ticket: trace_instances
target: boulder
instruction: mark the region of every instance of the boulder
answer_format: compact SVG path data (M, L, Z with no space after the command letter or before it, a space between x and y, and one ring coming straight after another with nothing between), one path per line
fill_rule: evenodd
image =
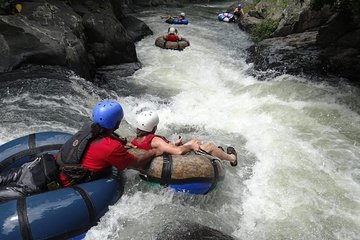
M345 13L335 13L319 31L317 39L317 44L321 47L320 58L327 71L330 73L342 76L355 81L360 81L360 22Z
M142 21L138 19L133 16L129 15L120 19L121 23L125 28L127 32L133 41L139 41L143 38L148 35L152 35L153 33L151 29Z
M322 71L323 67L319 58L319 50L316 44L316 39L318 32L309 32L293 34L284 37L270 38L262 41L256 45L254 45L249 49L250 53L247 61L255 63L255 69L263 71L270 69L272 69L280 73L303 74L310 74L308 75L316 74Z
M290 4L283 12L283 17L274 33L271 36L276 37L284 36L295 33L318 30L330 17L333 13L330 7L327 5L318 11L311 10L309 5L294 4Z
M49 0L33 0L31 1L22 1L22 9L21 14L16 14L10 9L14 7L10 5L8 11L1 12L5 15L0 15L0 55L0 73L20 68L28 64L37 65L55 65L64 67L89 80L93 80L98 66L113 65L138 61L134 42L139 40L152 32L145 23L131 16L125 16L122 11L122 1L110 0L99 1L93 0L84 1L78 0L67 1Z
M45 22L40 22L34 20L30 20L32 13L28 13L31 15L8 15L0 16L0 51L2 55L0 62L0 72L10 71L19 67L25 64L54 65L66 66L73 70L78 74L86 78L90 78L90 66L87 60L87 55L85 46L83 41L74 34L69 26L65 25L61 27L52 24L52 21L48 21L47 17L43 18ZM74 17L77 15L73 12ZM39 7L43 6L41 3ZM23 7L26 9L26 5Z
M107 15L103 13L88 13L83 16L84 33L87 38L88 53L93 56L96 66L119 64L129 62L136 62L137 58L135 46L134 42L131 37L127 34L126 30L118 20L112 15Z
M173 221L175 222L168 223L163 227L163 231L156 236L156 240L179 240L177 239L185 240L201 240L205 239L228 240L236 240L232 237L212 228L199 224L195 222L187 221Z

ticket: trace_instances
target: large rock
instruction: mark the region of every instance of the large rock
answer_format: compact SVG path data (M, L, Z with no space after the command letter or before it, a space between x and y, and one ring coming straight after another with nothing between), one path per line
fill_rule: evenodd
M311 10L309 1L305 1L309 3L300 4L300 2L290 2L287 8L283 12L283 17L279 23L279 24L272 36L275 37L285 36L290 34L317 30L323 25L324 25L333 13L329 5L324 6L321 10L317 11Z
M175 0L129 0L135 5L145 7L155 6L164 5L175 5L177 1Z
M342 76L355 81L360 81L360 22L355 18L351 18L351 16L345 13L335 13L329 20L319 31L319 34L317 38L317 43L321 48L320 59L328 72Z
M53 21L50 16L42 17L43 21L30 20L35 12L31 11L27 12L25 10L24 14L15 16L11 15L0 16L0 51L2 55L0 62L0 72L10 71L19 67L25 64L54 65L66 66L73 70L80 75L90 79L90 66L87 60L87 53L83 41L74 34L70 27L65 24L60 27L56 25L61 23ZM32 9L45 6L39 2L35 7L33 2ZM76 13L72 12L72 17L77 18ZM27 8L26 2L22 8Z
M138 19L133 16L129 15L120 19L121 22L127 31L129 35L132 39L134 41L138 41L148 35L152 35L153 33L151 29L142 21Z
M237 20L238 25L240 29L247 32L251 32L252 28L257 25L262 23L264 19L258 15L254 12L249 12L251 13L246 13L244 17Z
M263 71L270 69L276 70L281 73L304 74L316 74L320 72L323 67L319 58L319 50L316 44L316 38L318 33L316 32L308 32L289 35L285 37L270 38L265 40L256 45L253 45L249 50L250 52L248 62L253 62L255 65L255 69Z
M156 240L200 240L210 239L223 240L236 240L232 237L212 228L194 222L186 221L175 221L165 225L162 232L157 235Z
M125 28L121 24L113 15L106 15L103 13L87 13L83 17L84 32L88 40L87 43L89 52L94 58L96 66L111 65L137 61L136 51L134 42L127 33Z
M50 0L33 0L31 1L22 1L22 10L21 14L14 15L12 11L4 12L5 15L0 15L0 66L0 73L23 67L27 64L42 65L55 65L62 66L74 71L79 75L91 81L95 75L96 68L105 65L113 65L138 61L134 42L139 40L145 36L152 33L145 23L133 17L123 15L121 1L111 0L96 1L92 0L83 1L79 0L66 1Z
M335 75L347 78L354 81L360 81L360 20L359 16L348 10L332 8L325 5L318 11L310 9L310 0L299 1L295 0L289 0L287 7L283 10L283 16L276 31L273 33L271 38L266 39L250 48L250 52L248 62L253 62L256 69L263 71L271 69L275 70L281 73L301 74L320 75ZM250 31L252 26L257 23L253 20L248 22L243 18L245 25L244 29ZM252 17L261 23L261 19Z

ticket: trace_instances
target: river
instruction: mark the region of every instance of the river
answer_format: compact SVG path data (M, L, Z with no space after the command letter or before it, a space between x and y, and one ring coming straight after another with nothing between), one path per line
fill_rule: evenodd
M245 62L246 50L251 44L250 38L235 25L217 21L217 13L231 4L223 4L191 5L184 8L160 8L143 10L138 17L147 23L154 33L137 43L137 52L142 68L129 77L119 77L100 87L69 73L63 78L20 79L10 82L0 82L1 110L0 144L33 132L53 130L74 133L89 116L93 105L103 98L114 98L124 106L125 118L118 131L124 135L133 135L136 114L143 110L156 110L160 116L159 133L173 139L180 135L187 140L194 136L204 141L212 141L221 146L234 146L238 153L239 165L233 168L226 162L226 178L219 187L207 195L190 195L152 186L140 179L134 170L125 171L127 181L123 196L87 234L85 239L156 239L164 224L179 220L189 220L208 226L240 239L360 239L360 89L342 80L329 82L288 75L281 75L261 82L252 73L252 65ZM190 21L189 25L177 25L180 34L189 40L191 45L183 51L164 50L153 45L157 36L165 34L169 25L162 22L160 16L178 14L184 11Z

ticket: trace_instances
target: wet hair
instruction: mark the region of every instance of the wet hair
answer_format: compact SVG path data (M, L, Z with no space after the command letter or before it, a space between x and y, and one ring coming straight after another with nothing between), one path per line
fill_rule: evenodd
M100 138L109 137L112 139L119 141L124 145L126 145L127 141L127 139L126 138L122 138L112 130L103 128L97 123L92 123L91 126L91 132L92 136L91 139ZM121 123L119 122L118 121L117 126Z
M97 123L92 123L91 126L91 130L92 136L93 138L98 137L103 137L104 133L104 128L103 128Z
M137 127L136 132L136 136L138 137L142 137L150 134L154 134L156 130L156 128L155 126L151 132L147 132L139 129Z

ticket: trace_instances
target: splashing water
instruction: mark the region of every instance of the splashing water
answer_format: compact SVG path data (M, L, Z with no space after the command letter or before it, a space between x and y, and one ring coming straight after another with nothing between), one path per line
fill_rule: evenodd
M113 79L111 84L125 83L131 90L129 95L122 95L120 89L102 89L70 74L68 82L54 79L20 80L13 83L1 83L1 143L32 132L51 130L75 132L88 117L94 104L102 98L115 98L124 106L126 122L122 123L120 133L132 134L136 114L145 109L155 109L160 116L159 133L172 139L179 135L188 138L195 136L205 141L213 141L218 145L236 147L240 164L234 169L225 163L227 172L224 182L214 191L204 196L193 196L152 186L140 180L136 172L131 170L126 172L127 181L124 195L88 233L85 239L155 239L164 224L176 220L190 220L216 229L240 239L357 239L360 234L360 113L359 89L344 82L333 85L284 74L269 81L259 81L248 73L253 65L245 63L246 49L251 43L247 35L239 30L236 25L218 22L216 18L217 13L224 5L192 5L183 9L172 9L171 15L186 11L190 24L176 26L180 34L189 40L191 45L182 51L165 50L154 46L155 38L165 33L169 25L162 22L159 16L166 15L169 9L146 10L139 17L149 25L154 34L137 43L137 52L143 67L130 77Z

